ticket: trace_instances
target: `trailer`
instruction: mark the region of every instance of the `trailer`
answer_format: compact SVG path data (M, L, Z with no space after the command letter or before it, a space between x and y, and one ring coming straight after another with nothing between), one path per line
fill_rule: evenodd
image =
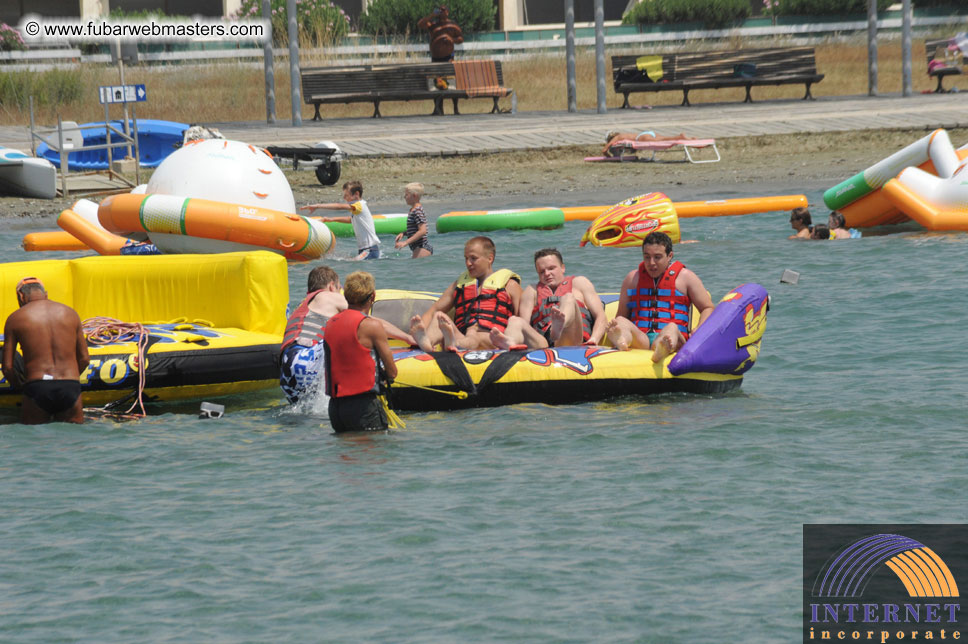
M282 165L281 161L285 159L291 161L294 170L313 168L319 182L323 185L333 185L339 180L341 172L341 163L344 158L344 154L338 146L331 141L321 141L313 145L300 144L273 146L266 146L266 150L270 153L277 164Z

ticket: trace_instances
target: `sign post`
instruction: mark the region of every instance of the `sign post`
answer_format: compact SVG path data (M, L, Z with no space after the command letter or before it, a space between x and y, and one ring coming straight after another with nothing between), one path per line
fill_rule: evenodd
M119 103L124 107L123 137L129 144L118 144L127 148L130 157L132 142L134 147L135 171L136 182L140 184L140 154L138 140L137 119L135 105L132 105L132 118L134 122L133 137L129 130L127 112L128 103L134 104L146 101L147 97L146 89L144 84L123 84L110 86L102 86L98 88L100 101L105 107L105 124L109 174L113 174L112 152L111 133L112 128L109 123L109 105Z

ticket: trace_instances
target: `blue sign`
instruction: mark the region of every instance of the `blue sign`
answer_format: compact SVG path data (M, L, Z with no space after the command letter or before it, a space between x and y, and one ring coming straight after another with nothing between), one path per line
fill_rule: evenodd
M101 104L139 102L146 102L146 90L144 84L134 84L136 85L99 86L99 98Z

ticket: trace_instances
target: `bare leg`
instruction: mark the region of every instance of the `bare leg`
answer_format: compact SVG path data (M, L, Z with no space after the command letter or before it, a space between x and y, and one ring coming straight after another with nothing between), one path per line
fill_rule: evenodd
M617 316L607 324L607 335L612 346L620 350L628 350L629 348L646 349L652 348L647 334L643 332L629 320L622 316Z
M414 259L431 256L431 252L425 248L421 247L417 247L419 248L414 249L412 253L412 258Z
M584 340L582 326L582 319L577 300L572 293L563 295L558 306L564 316L561 322L561 331L556 333L555 329L557 313L552 312L552 326L551 333L552 343L556 346L576 346L581 344Z
M79 424L84 423L83 404L82 398L80 395L72 407L72 408L65 410L54 415L54 420L62 422L69 422Z
M461 348L468 349L477 347L468 347L465 335L459 330L449 316L442 312L438 312L435 317L436 322L442 337L442 346L444 350L455 351Z
M502 332L495 328L492 328L489 333L489 339L495 348L507 350L513 344L505 333Z
M51 422L52 418L48 413L39 407L35 401L27 396L22 396L21 420L23 424L32 425L41 424Z
M415 315L411 318L410 325L410 332L420 349L426 352L432 352L434 349L434 345L440 341L438 328L432 327L428 329L419 315Z
M653 354L652 361L656 363L660 362L680 348L684 341L680 331L675 324L667 324L659 333L652 345Z
M630 336L626 330L619 322L619 318L614 318L606 324L606 335L611 345L615 348L621 351L626 351L630 348L629 344L631 340Z

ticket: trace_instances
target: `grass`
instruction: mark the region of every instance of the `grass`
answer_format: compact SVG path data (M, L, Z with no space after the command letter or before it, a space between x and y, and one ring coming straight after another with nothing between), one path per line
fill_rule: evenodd
M148 90L148 101L137 106L139 117L203 123L265 119L264 76L262 64L222 64L126 67L125 83L144 83ZM88 64L70 70L71 87L80 81L84 90L65 92L63 102L50 101L51 85L66 77L62 69L48 81L40 78L44 73L33 73L19 83L45 95L35 99L35 123L52 124L59 117L80 122L102 120L104 113L97 96L97 86L119 83L117 70L111 66ZM565 63L563 54L513 58L503 63L505 84L516 89L520 111L567 110ZM815 96L866 95L868 78L866 43L855 37L851 42L827 42L816 45L817 69L827 77L812 89ZM900 41L881 42L878 52L879 93L900 93L902 80ZM594 54L583 50L576 59L578 109L594 109L598 103ZM30 123L24 88L11 87L6 90L0 83L0 119L13 126ZM278 62L275 67L276 118L288 119L290 112L290 91L288 63ZM934 80L926 75L923 39L917 39L912 44L913 91L933 90ZM745 93L742 88L690 91L690 102L742 101ZM803 85L753 88L754 99L799 98L803 93ZM427 114L429 101L383 103L381 110L385 115ZM371 116L371 104L324 105L326 117ZM659 92L636 97L655 105L679 104L681 92ZM461 111L489 112L490 100L463 101ZM302 66L328 64L317 52L304 55ZM608 82L607 101L611 108L621 104ZM713 44L687 43L680 49L715 48ZM303 119L312 118L312 106L302 105ZM738 41L725 44L732 49L743 44ZM760 42L750 46L766 46Z

